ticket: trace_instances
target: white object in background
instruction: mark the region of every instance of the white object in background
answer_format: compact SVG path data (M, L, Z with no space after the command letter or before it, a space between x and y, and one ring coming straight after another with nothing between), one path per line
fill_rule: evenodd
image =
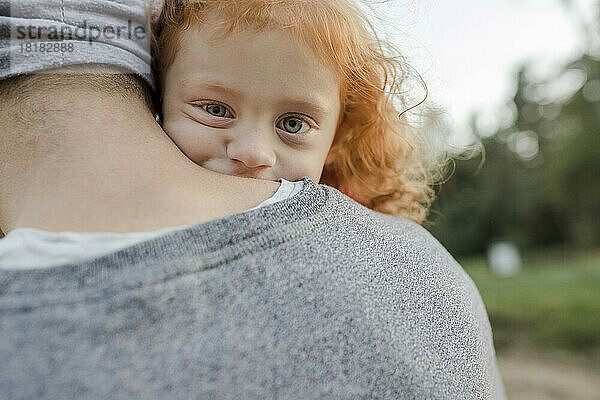
M506 277L515 275L521 269L522 261L518 248L514 243L507 241L499 241L493 243L489 246L487 254L488 264L492 272L497 275Z

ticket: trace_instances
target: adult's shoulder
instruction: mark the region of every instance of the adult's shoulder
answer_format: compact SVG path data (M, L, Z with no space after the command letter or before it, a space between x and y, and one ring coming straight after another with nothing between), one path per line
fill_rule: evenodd
M350 236L355 233L368 241L364 241L392 260L402 261L404 267L414 273L432 274L442 280L449 279L462 282L471 289L476 289L472 281L462 268L442 244L428 231L422 226L408 219L374 211L363 206L344 195L336 189L327 186L334 211L333 223L341 225L346 229L350 229Z
M504 392L496 361L490 324L482 298L470 277L439 241L420 225L409 220L373 211L351 200L335 190L330 193L337 206L336 214L343 222L343 228L348 230L348 236L361 239L350 239L341 246L356 246L355 257L357 263L352 277L363 287L361 299L366 309L370 310L374 324L385 330L395 343L390 351L402 355L413 371L411 377L423 396L446 398L504 398Z
M469 309L487 322L487 315L478 291L472 280L460 265L441 243L425 228L411 220L373 211L355 202L334 189L330 188L336 204L334 224L340 224L345 231L343 236L349 239L346 244L342 239L341 245L354 246L364 269L371 273L386 277L388 283L396 282L398 288L405 288L417 298L423 297L425 301L440 300L440 306L448 307L452 304Z

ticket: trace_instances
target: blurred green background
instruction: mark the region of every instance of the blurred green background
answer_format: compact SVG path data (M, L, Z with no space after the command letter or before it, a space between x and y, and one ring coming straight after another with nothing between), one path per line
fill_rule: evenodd
M460 262L478 287L487 308L499 357L524 351L542 354L557 352L567 365L569 357L576 358L600 380L600 50L592 45L600 40L600 23L586 24L581 23L590 44L588 52L564 65L550 78L538 81L531 72L533 65L523 64L514 78L515 94L507 103L513 111L513 123L490 134L478 131L480 115L473 114L471 127L481 143L458 154L452 166L453 172L449 180L440 187L427 227ZM491 272L487 255L491 244L499 240L512 243L518 248L523 260L521 269L513 275L503 277ZM524 395L511 386L508 394L521 393L522 398L600 398L600 389L596 387L582 394L565 397L564 393L539 397ZM568 95L553 95L555 85L566 85ZM510 375L508 364L503 366L503 374Z

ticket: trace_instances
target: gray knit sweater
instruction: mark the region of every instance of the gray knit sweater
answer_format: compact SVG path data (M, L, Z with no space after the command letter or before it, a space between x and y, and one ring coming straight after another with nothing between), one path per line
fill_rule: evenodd
M482 300L472 281L450 255L428 232L412 222L366 209L327 185L319 185L305 177L304 189L294 197L267 207L223 218L160 237L86 263L32 271L0 271L0 397L11 399L130 399L135 398L200 399L504 399L504 391L497 368L490 327Z

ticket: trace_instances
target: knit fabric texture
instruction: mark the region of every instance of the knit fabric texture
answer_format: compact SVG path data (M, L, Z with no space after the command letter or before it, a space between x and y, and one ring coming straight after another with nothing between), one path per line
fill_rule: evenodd
M121 72L134 73L146 80L154 89L155 83L151 68L151 45L148 12L156 0L0 0L0 79L24 74L39 73L68 73L62 67L97 64L117 68Z
M442 246L422 227L410 221L368 210L329 186L319 185L304 176L304 188L294 197L272 205L193 226L82 264L35 270L0 271L0 386L6 399L56 399L60 398L113 399L149 398L200 399L500 399L506 398L497 367L489 321L481 298L471 279Z

